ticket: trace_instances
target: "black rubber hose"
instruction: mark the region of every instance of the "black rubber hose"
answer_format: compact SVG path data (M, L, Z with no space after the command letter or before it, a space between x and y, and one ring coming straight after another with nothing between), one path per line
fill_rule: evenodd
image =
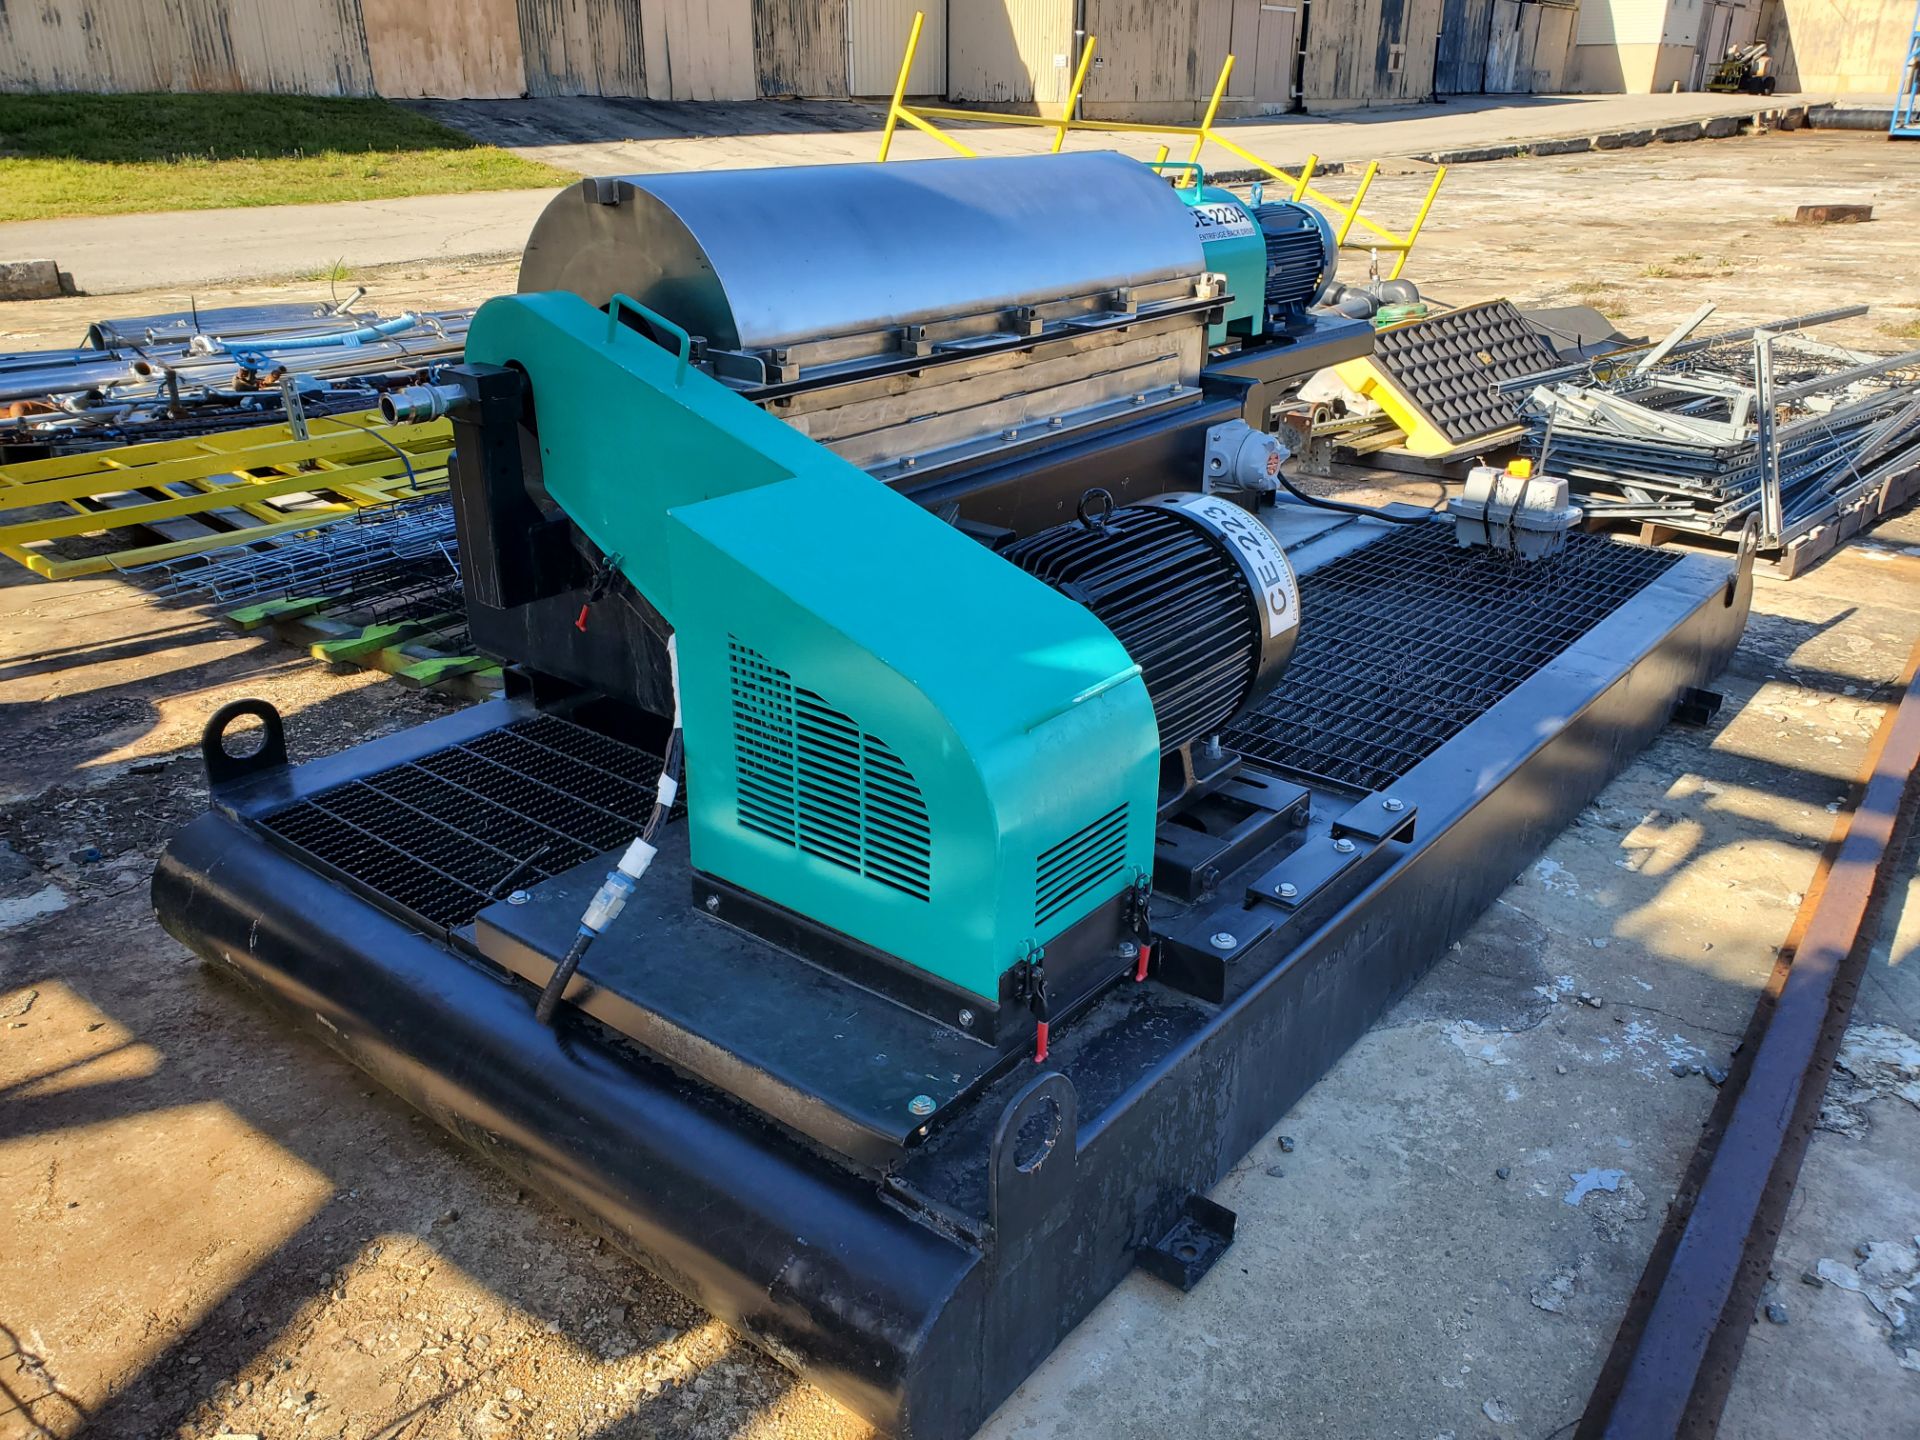
M553 973L543 990L536 1005L535 1016L539 1023L550 1027L566 988L595 937L591 932L582 930Z
M1393 515L1373 507L1343 502L1313 495L1296 487L1283 470L1277 476L1279 483L1295 498L1308 505L1333 511L1396 524L1425 523L1438 511L1436 506L1418 515Z

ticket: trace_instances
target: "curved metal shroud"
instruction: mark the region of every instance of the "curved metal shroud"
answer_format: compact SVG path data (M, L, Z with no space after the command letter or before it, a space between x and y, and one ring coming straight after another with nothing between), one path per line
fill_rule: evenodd
M1098 152L1078 155L803 167L589 179L555 197L536 223L523 256L519 291L572 291L598 307L624 292L720 348L758 350L1197 277L1206 269L1191 215L1162 178L1127 156Z

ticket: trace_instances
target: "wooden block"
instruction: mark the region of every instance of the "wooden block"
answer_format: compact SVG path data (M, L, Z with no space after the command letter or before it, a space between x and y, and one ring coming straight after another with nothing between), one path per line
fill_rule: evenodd
M1798 207L1795 216L1796 223L1821 224L1837 224L1864 223L1872 220L1872 207L1868 205L1846 204L1828 204L1824 205L1805 205Z

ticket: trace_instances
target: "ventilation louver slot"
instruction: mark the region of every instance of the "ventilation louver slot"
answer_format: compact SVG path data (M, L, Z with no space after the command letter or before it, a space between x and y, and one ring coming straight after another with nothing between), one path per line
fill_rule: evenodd
M1123 804L1042 853L1037 860L1035 926L1044 924L1119 872L1124 864L1127 828L1127 807Z
M924 901L930 898L930 827L923 795L909 770L887 746L752 649L730 638L731 701L737 771L737 820L742 827Z

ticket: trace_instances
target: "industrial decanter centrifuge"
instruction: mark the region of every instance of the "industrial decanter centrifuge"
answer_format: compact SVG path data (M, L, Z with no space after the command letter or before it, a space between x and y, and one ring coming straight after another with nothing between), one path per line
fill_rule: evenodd
M153 883L163 924L497 1163L576 1209L674 1286L860 1413L903 1436L966 1436L1135 1264L1188 1289L1231 1242L1235 1218L1206 1192L1678 709L1698 713L1747 616L1747 562L1629 547L1577 532L1542 560L1458 545L1452 521L1406 506L1357 513L1292 494L1268 417L1306 374L1370 352L1370 327L1314 310L1336 251L1314 211L1241 200L1112 154L593 179L558 196L530 236L517 293L478 312L463 366L392 402L397 413L452 415L461 567L475 643L507 663L508 697L292 769L272 708L247 701L216 717L205 740L213 807L173 839ZM242 711L266 722L265 747L237 758L222 731Z

